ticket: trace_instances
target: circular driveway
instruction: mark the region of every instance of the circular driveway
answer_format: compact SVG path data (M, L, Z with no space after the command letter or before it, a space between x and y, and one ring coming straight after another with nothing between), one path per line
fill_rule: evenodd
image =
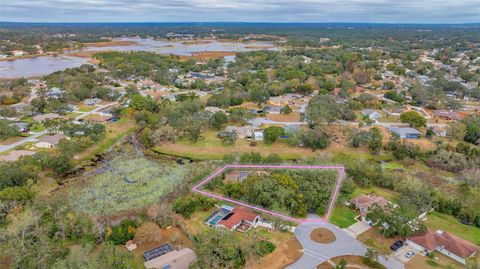
M314 269L320 264L334 257L338 256L351 255L362 256L367 252L367 247L350 235L338 227L330 223L316 222L305 222L296 227L295 234L303 249L303 256L293 264L287 267L289 269ZM336 238L334 242L327 244L318 243L311 240L310 235L312 231L317 228L327 228L335 234ZM394 257L387 258L380 256L378 261L389 269L404 269L404 265Z

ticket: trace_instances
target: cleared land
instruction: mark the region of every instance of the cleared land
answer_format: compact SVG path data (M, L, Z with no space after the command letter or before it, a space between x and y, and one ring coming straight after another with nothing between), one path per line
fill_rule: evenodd
M346 261L347 263L347 267L346 265L345 269L359 269L357 268L366 269L372 269L375 267L371 267L364 263L363 258L359 256L356 256L349 255L345 256L341 256L335 257L331 259L334 263L338 264L342 259ZM318 268L316 269L334 269L334 267L328 263L326 262L325 262L316 267ZM386 268L382 266L381 268Z
M280 141L270 145L260 143L256 146L250 146L249 141L241 139L237 140L234 145L226 145L222 144L221 140L216 137L216 132L212 131L202 134L203 138L198 143L191 143L183 138L175 143L164 143L154 148L154 151L164 154L187 158L195 160L219 160L223 159L224 155L235 153L240 153L261 152L263 157L270 154L275 153L284 159L290 160L293 159L297 159L316 154L311 149L296 147L292 147Z

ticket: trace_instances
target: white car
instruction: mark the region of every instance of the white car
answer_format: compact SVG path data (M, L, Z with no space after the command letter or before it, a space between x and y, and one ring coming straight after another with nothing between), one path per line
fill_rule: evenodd
M416 255L415 254L413 251L412 251L410 251L406 253L405 256L407 258L411 258Z

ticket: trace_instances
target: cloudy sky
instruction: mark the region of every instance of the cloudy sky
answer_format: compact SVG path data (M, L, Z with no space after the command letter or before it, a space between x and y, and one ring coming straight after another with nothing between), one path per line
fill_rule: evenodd
M235 22L373 22L406 23L480 23L480 0L0 0L0 21L43 22L190 22L224 21Z

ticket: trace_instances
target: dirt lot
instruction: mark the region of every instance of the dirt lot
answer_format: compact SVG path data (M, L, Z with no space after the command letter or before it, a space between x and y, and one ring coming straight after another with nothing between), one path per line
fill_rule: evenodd
M317 228L313 230L310 235L311 240L319 243L328 244L334 242L336 239L335 234L329 230L324 228Z
M292 113L287 115L285 114L269 114L268 113L267 118L273 121L284 122L296 122L300 121L300 114L298 113Z
M374 268L369 266L364 263L362 257L358 256L353 256L349 255L347 256L340 256L333 258L332 259L333 262L337 264L339 263L341 259L344 259L347 263L347 267L346 265L345 269L356 269L360 268L363 269L367 269ZM333 269L334 267L328 263L326 262L325 262L317 266L317 269Z
M258 261L252 261L254 260L247 261L245 268L254 269L262 269L266 268L273 269L279 269L284 268L289 265L293 263L297 260L302 256L301 246L292 233L283 233L278 231L276 232L271 232L272 237L270 240L277 246L274 252L262 258Z

